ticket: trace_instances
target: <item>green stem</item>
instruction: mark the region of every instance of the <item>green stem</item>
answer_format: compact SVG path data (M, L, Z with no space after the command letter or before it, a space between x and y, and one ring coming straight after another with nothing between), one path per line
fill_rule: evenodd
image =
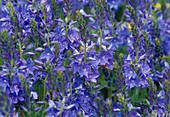
M100 29L100 51L102 48L102 29Z
M47 33L47 37L48 43L48 47L50 47L49 37L49 33Z
M111 110L110 108L109 111L109 117L112 117Z
M12 57L11 60L11 66L10 79L10 83L12 83L12 75L11 75L13 72L13 65L14 61Z
M67 32L69 19L69 16L70 14L68 10L68 17L67 15L68 19L66 22L66 25L65 32L66 30L65 37L67 40Z
M113 72L115 71L116 73L117 71L115 68L114 71L113 70L112 72L113 76L115 79L116 81L117 79L117 77L115 73ZM117 97L118 96L114 95L114 101L117 102ZM118 90L118 87L116 82L115 87L115 89Z
M138 99L139 95L139 89L140 88L136 87L135 92L135 98Z
M47 19L46 21L47 17L44 7L43 8L44 20L45 24L45 28L47 31L47 43L48 47L50 47L49 36L49 32L47 26ZM34 3L36 4L36 2ZM38 5L36 5L36 6L37 6ZM37 10L38 10L38 9L37 8Z
M146 63L148 56L148 45L147 47L146 54L145 63Z
M30 98L29 101L29 117L31 117L31 107Z
M44 100L45 98L46 86L47 74L44 81Z
M26 92L28 92L28 86L26 80L24 81L26 85L25 84Z
M113 17L111 16L112 29L112 36L114 37L115 36L114 33L114 25L115 25L113 21ZM115 23L116 23L116 22L115 21Z
M71 94L71 100L72 98L72 86L73 82L70 82L70 86Z
M111 79L110 88L110 92L109 97L112 101L112 97L113 87L113 76ZM110 71L109 69L109 73L110 75Z
M20 56L22 62L23 60L22 55L22 51L20 39L18 39L19 46L20 52Z
M45 22L45 27L47 31L47 42L49 48L50 46L49 34L46 21ZM44 20L46 20L45 15L44 16Z
M36 0L35 1L35 3L36 9L38 13L39 16L39 12Z
M136 64L138 61L138 57L139 51L139 47L137 47L137 51L136 60Z
M17 1L17 8L19 8L19 5L18 0Z
M85 44L85 48L84 52L85 50L84 57L84 62L86 62L86 42Z
M63 106L64 102L62 100L60 112L60 117L61 117L63 109Z

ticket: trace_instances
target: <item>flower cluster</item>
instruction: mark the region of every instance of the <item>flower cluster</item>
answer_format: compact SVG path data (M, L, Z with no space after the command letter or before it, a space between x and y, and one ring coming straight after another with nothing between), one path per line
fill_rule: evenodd
M0 117L17 117L21 116L30 117L130 117L155 117L170 116L170 51L170 37L168 13L170 6L169 2L157 0L32 0L1 0L0 3Z

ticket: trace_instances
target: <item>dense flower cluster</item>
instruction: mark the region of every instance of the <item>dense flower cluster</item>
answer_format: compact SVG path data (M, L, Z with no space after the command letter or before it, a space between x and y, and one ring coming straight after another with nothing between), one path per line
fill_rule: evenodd
M0 3L0 117L17 117L21 116L28 117L165 117L170 116L170 37L170 21L168 18L168 13L170 9L170 5L168 1L164 0L31 0L1 0Z

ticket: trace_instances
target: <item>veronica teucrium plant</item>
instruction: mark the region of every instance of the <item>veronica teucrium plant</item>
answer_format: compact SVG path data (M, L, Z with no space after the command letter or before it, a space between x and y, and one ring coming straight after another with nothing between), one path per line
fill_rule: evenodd
M170 8L169 0L32 0L1 0L0 3L0 117L170 117L170 111L170 48L169 21L168 12Z

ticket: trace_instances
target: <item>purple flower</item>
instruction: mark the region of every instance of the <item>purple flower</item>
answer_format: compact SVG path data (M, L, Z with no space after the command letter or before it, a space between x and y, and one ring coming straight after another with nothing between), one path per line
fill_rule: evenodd
M112 59L113 57L111 53L107 51L101 51L98 59L100 60L100 65L104 65L106 62L106 64L110 64L109 59Z
M40 107L35 108L35 111L37 111L41 109L41 105Z
M47 112L51 109L56 105L54 102L55 101L49 100L49 103L48 101L49 106L45 111Z
M92 82L97 83L97 79L99 75L99 73L93 72L91 74L90 73L86 79Z
M44 59L49 60L54 56L52 52L49 47L45 47L47 48L41 53L40 58L42 61Z
M18 94L18 93L21 89L21 83L19 82L22 82L18 79L20 78L14 77L13 81L12 79L12 84L10 88L11 93L16 93L17 96Z
M65 100L66 102L65 98L65 96L61 102L60 100L58 101L49 100L49 104L48 102L49 106L49 107L44 111L49 113L45 116L47 117L54 116L59 116L61 114L66 110L68 110L72 108L73 106L74 108L74 104L66 105ZM62 110L63 108L62 113L60 113L60 109L62 108Z
M80 77L86 76L87 78L88 76L91 72L91 66L88 64L84 62L82 62L80 68L79 66L79 71Z
M33 52L27 52L28 55L35 55L35 53Z
M76 88L83 84L83 81L80 79L82 78L76 77L74 82L72 86L74 87L72 88Z
M124 74L127 79L136 78L137 76L136 72L130 67L126 67L125 69L125 73Z
M17 93L10 93L9 96L13 103L16 104L19 102L17 101L24 101L24 95L22 91L20 89L17 95L15 94Z
M117 0L107 0L107 1L109 4L111 9L118 11L116 10L118 10L118 6L119 4L123 4L123 1Z
M110 41L110 43L111 43L118 48L119 44L123 43L122 42L122 40L117 37L113 37Z
M69 44L69 40L65 39L63 39L59 45L60 51L61 52L63 52L64 49L68 50Z
M0 84L0 117L9 116L7 115L13 116L14 112L13 102L12 101L9 97L9 96L5 90L4 92L2 88Z
M79 37L79 33L77 33L77 30L74 30L72 29L67 32L68 37L67 35L68 38L71 42L72 44L75 40L76 42L80 36Z
M19 72L24 74L26 78L28 76L30 75L28 74L32 74L33 76L33 62L31 58L30 57L26 60L27 61L23 60L23 64L24 65L20 66L20 71Z
M72 102L75 106L75 107L77 110L81 110L85 112L85 115L89 115L94 114L94 110L92 106L91 105L92 100L88 94L86 94L86 92L79 90L76 97L75 98Z
M138 87L139 85L138 77L136 73L131 67L127 67L126 69L125 67L125 71L124 75L126 79L125 80L126 85L130 86L130 88L134 87L134 86Z
M85 17L91 17L91 15L86 13L82 8L80 11L80 13Z
M9 82L9 78L5 77L1 77L0 75L0 86L2 86L4 90L5 91L7 87L10 87Z
M157 96L158 98L163 99L165 98L165 94L164 90L161 90Z
M146 76L149 75L150 70L151 70L149 66L150 65L148 65L143 62L142 63L140 67L142 74Z
M32 96L34 100L37 100L38 99L38 95L37 92L31 92L31 98Z
M146 78L146 76L142 75L138 78L139 84L139 86L142 85L142 87L146 87L149 86L148 82Z
M140 77L138 77L137 73L130 67L125 67L125 71L124 75L126 79L125 80L126 84L130 86L130 88L134 87L134 86L138 87L142 85L144 87L148 86L148 82L146 78L145 74L140 75Z
M43 48L39 47L34 50L38 52L43 50Z

